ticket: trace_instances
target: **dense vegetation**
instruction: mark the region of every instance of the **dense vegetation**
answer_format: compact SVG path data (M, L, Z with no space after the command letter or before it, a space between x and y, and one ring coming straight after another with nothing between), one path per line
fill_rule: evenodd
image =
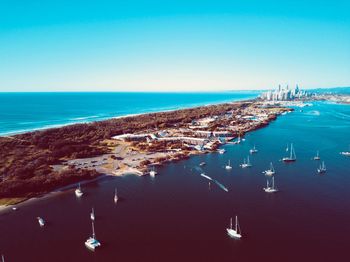
M193 120L204 117L221 114L239 107L245 107L250 103L239 103L237 104L225 104L202 107L166 112L154 113L115 119L85 124L78 124L56 128L16 135L11 137L0 137L0 198L7 197L28 197L44 193L65 185L85 179L89 179L100 175L96 171L82 170L70 167L61 171L55 171L50 165L62 163L64 160L88 157L94 156L109 152L108 148L103 141L115 135L126 133L131 133L156 127L161 128L180 126Z

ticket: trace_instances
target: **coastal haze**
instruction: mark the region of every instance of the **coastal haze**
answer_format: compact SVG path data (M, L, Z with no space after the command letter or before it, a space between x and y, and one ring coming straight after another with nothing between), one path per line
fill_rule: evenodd
M349 174L349 158L339 155L340 151L346 150L350 125L350 106L324 102L314 102L312 106L303 108L302 113L298 108L292 113L279 117L267 127L247 134L243 143L234 145L225 145L226 154L215 153L193 156L187 160L167 164L156 169L159 174L155 178L131 176L113 178L109 177L81 186L85 194L81 199L77 199L72 189L20 205L18 211L9 211L0 215L0 248L9 261L112 261L120 260L127 261L257 261L346 261L348 250L350 209L348 204L350 179ZM96 213L95 227L97 236L103 246L94 253L84 248L84 242L91 233L90 211L93 206ZM280 191L276 194L268 194L263 191L267 179L262 173L272 160L276 170L275 181ZM240 241L229 237L226 232L230 216L239 216L243 237ZM291 164L282 163L280 159L288 154L285 146L293 141L298 160ZM327 166L327 173L323 175L317 174L318 161L311 160L318 149ZM250 156L253 167L249 169L242 169L238 166L255 144L259 152ZM212 182L209 189L208 181L200 176L201 172L213 178L228 188L228 193ZM43 216L48 224L41 229L36 220L37 216ZM114 187L118 188L120 200L115 206L113 198ZM231 171L223 169L229 158L233 167ZM207 162L204 167L198 165L203 161Z

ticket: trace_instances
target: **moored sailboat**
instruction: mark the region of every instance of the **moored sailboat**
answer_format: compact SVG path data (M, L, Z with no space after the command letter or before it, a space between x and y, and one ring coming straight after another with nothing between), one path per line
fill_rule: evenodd
M265 189L264 187L264 191L268 193L273 193L278 192L278 190L275 186L274 177L272 177L272 185L270 186L268 178L267 181L267 185Z
M320 175L320 173L325 173L326 171L326 167L324 163L324 161L322 161L322 163L318 169L317 170L317 171Z
M271 176L275 174L275 170L272 163L271 161L269 169L262 172L266 175Z
M228 228L226 228L228 234L232 237L240 239L242 237L240 227L238 222L238 218L236 215L235 220L235 229L233 229L232 220L232 216L230 219L230 227Z
M225 167L226 170L228 170L232 169L232 167L230 163L230 160L228 160L228 163Z
M313 159L316 160L320 160L319 151L317 151L316 156L315 155Z
M252 167L252 163L251 165L249 157L248 155L247 160L245 158L242 164L239 165L243 168L247 168Z
M85 246L89 249L93 251L95 251L96 248L101 246L101 244L96 238L94 227L94 223L92 220L92 236L88 238L85 242Z
M118 199L117 190L117 188L115 188L114 199L114 203L117 203Z
M79 188L75 189L75 194L77 197L81 197L83 194L82 190L81 189L80 183L79 182L78 187Z
M254 144L254 147L252 149L251 148L249 152L252 154L259 152L258 151L255 146Z
M290 151L290 155L291 156L282 158L282 161L287 162L292 162L296 161L296 156L295 151L292 143L291 145Z

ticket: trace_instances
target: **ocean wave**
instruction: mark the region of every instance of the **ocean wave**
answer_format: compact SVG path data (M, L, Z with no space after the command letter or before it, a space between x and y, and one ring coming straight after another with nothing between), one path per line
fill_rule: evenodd
M306 113L307 115L318 116L320 115L320 112L317 110L312 110L314 111L310 111Z
M94 116L79 117L68 119L72 121L77 121L91 119L100 117L97 115L92 115Z

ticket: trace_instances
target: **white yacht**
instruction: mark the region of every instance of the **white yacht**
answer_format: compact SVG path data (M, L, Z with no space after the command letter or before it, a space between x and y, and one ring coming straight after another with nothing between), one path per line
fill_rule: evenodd
M237 215L235 218L235 229L233 229L232 221L232 217L231 216L230 223L230 227L228 228L226 228L228 234L232 237L236 238L240 238L242 237L241 232L239 225Z
M252 154L259 152L258 151L255 146L254 144L254 147L252 149L251 148L249 152Z
M92 212L90 213L90 217L92 221L95 221L95 217L94 208L92 208Z
M101 244L96 238L94 228L94 223L92 220L92 236L88 238L85 242L85 246L89 249L93 251L95 251L96 248L101 246Z
M227 151L224 149L220 149L218 150L219 154L223 154Z
M155 177L157 174L156 170L155 170L154 166L153 166L149 173L151 177Z
M291 156L282 158L282 161L287 162L292 162L296 161L296 156L295 151L292 143L291 145L290 151L290 155Z
M317 171L319 174L327 172L326 171L326 167L324 163L324 161L323 161L319 168L318 167Z
M80 182L78 186L79 187L75 190L75 194L77 197L81 197L83 194L82 190L81 189Z
M242 164L240 166L243 168L247 168L252 167L252 163L251 165L249 157L248 155L247 160L245 158Z
M230 165L230 160L228 160L228 163L225 167L226 170L231 170L232 168L231 163Z
M274 179L274 177L272 177L272 184L270 187L269 182L268 178L267 180L267 185L265 189L264 187L264 191L268 193L273 193L278 192L278 190L275 186Z
M43 218L39 217L37 217L38 222L41 227L43 227L45 224L45 222Z
M114 199L114 203L117 203L118 199L117 192L117 188L115 188Z
M315 155L313 159L316 160L320 160L319 151L317 151L316 156Z

